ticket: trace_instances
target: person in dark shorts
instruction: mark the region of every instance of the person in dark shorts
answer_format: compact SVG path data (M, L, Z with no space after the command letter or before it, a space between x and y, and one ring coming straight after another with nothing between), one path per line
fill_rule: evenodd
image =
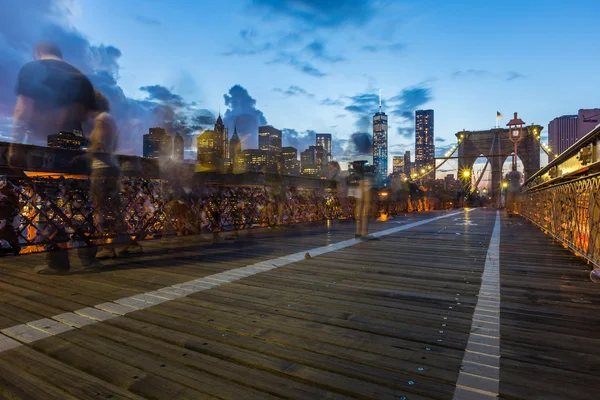
M92 84L83 73L62 59L62 53L58 47L50 43L41 43L34 51L34 61L25 64L20 70L16 87L17 100L14 112L13 142L46 146L48 135L55 134L61 131L68 132L83 131L83 123L88 119L88 114L96 109L95 92ZM58 274L68 272L70 268L69 258L65 248L53 247L47 254L47 264L36 267L34 271L41 274ZM9 148L9 163L12 167L27 168L29 163L26 154L20 153L16 145ZM85 268L95 268L101 266L89 253L85 248L79 248L79 255Z

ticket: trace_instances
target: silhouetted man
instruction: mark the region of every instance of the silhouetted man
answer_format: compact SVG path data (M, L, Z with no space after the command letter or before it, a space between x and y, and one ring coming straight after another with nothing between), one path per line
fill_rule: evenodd
M62 59L62 53L59 48L50 43L42 43L36 47L33 56L35 60L26 64L20 70L16 87L17 100L14 113L13 142L46 146L48 136L62 131L67 132L82 131L82 124L87 118L88 112L96 109L94 87L85 75ZM24 154L16 154L12 145L9 160L12 166L27 167L26 159Z
M63 131L67 132L82 131L82 126L89 113L97 110L94 89L90 81L79 70L62 60L62 54L59 48L50 43L41 43L33 53L34 61L25 64L20 70L16 87L17 101L14 112L13 142L46 146L48 135ZM54 274L67 272L70 268L68 255L64 249L56 247L47 253L47 264L36 267L35 272L43 274ZM10 146L9 162L12 166L27 168L29 164L25 154L19 154L16 146ZM84 267L93 267L102 266L84 249L79 249L81 260Z

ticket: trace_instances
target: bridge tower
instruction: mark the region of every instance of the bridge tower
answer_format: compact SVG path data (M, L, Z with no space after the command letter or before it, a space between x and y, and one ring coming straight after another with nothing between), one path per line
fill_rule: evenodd
M492 177L491 196L495 202L499 199L502 188L502 167L507 158L513 155L514 143L510 141L508 129L497 128L489 130L469 131L464 130L456 133L456 137L461 140L458 151L459 162L458 167L458 175L460 176L464 170L472 171L473 165L478 157L482 156L488 158L491 167ZM525 180L540 169L540 143L536 138L544 128L539 125L530 125L523 128L523 139L517 145L517 153L524 166L524 174Z

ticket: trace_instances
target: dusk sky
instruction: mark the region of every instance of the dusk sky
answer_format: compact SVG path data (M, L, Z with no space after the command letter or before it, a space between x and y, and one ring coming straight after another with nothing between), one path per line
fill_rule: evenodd
M304 148L312 138L312 131L332 133L337 144L334 156L354 155L345 142L354 132L371 132L370 120L378 105L378 88L383 90L384 110L390 117L389 130L390 157L414 149L414 109L435 109L436 149L443 154L457 131L493 128L497 110L507 117L515 111L527 122L545 126L556 116L576 113L578 109L600 107L599 86L600 3L596 1L505 1L293 0L170 1L152 0L79 0L65 1L38 0L0 1L0 133L5 139L10 133L10 117L14 103L14 79L19 67L30 59L31 49L41 38L55 40L63 49L66 59L91 76L92 82L110 98L125 137L123 153L141 154L142 136L151 125L178 122L171 129L183 129L189 146L193 146L193 135L207 126L220 110L232 131L234 123L245 138L245 147L256 147L256 126L265 122L284 130L284 143Z

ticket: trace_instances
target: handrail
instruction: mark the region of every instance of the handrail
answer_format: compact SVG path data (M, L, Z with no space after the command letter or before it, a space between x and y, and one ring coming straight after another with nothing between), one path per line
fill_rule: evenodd
M600 139L600 123L595 128L575 143L544 167L529 177L524 184L526 186L533 181L549 172L551 169L560 165L571 158L577 155L580 150L586 146Z

